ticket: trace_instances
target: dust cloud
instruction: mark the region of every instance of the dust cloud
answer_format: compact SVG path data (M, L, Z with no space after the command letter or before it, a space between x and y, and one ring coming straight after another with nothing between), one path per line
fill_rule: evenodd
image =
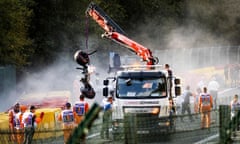
M235 57L239 53L234 52L230 52L229 42L224 39L225 38L218 33L212 33L207 27L200 23L198 16L202 18L209 16L214 16L214 13L218 12L222 12L225 17L228 21L223 23L221 27L234 25L238 22L239 8L240 3L233 0L231 0L224 3L217 2L217 4L211 3L206 7L205 5L198 5L194 4L194 1L189 1L186 12L187 18L182 25L172 23L170 26L168 22L156 23L154 21L154 17L149 18L149 23L139 24L134 30L126 33L131 33L131 39L148 48L153 51L153 55L159 58L160 62L159 64L169 63L176 72L186 70L210 66L223 65L230 63L229 57ZM27 93L34 92L38 92L58 90L68 90L72 92L74 100L78 99L78 94L74 94L73 85L74 81L78 82L82 75L80 71L75 68L78 66L73 59L73 54L72 57L57 60L53 65L44 68L40 71L32 73L28 73L17 86L18 90L16 96L11 96L3 102L1 98L1 109L6 109L15 102L22 96ZM90 57L92 66L96 67L96 72L92 74L90 82L97 91L100 91L94 100L90 100L91 102L96 101L101 101L102 80L108 76L107 70L108 66L108 53L99 51L91 56ZM121 45L108 43L109 51L119 51L123 55L130 55L129 51L126 52L126 48L114 49ZM99 44L97 40L92 40L90 38L89 48L96 48Z
M32 71L27 72L22 79L22 81L18 82L16 91L9 92L8 97L0 97L1 104L0 109L1 111L5 111L11 107L15 103L22 98L28 94L33 93L43 93L53 91L71 91L71 96L70 100L73 104L77 99L79 101L80 89L83 85L79 80L84 77L81 70L75 69L82 66L77 64L74 60L73 56L62 59L62 54L58 60L51 65L43 68L39 71ZM92 86L93 86L97 93L94 99L87 99L88 103L99 102L102 100L103 96L100 96L102 88L102 82L103 78L107 77L106 69L102 66L97 65L99 60L97 58L98 53L89 56L92 63L88 67L94 67L95 71L91 74L90 78L90 82Z

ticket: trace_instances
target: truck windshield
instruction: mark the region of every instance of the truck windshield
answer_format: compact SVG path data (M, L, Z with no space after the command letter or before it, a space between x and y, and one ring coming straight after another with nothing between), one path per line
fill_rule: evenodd
M163 78L144 78L138 79L134 78L130 79L128 78L118 78L117 83L117 97L124 98L139 98L152 97L157 98L162 97L166 97L167 95L166 80L163 76Z

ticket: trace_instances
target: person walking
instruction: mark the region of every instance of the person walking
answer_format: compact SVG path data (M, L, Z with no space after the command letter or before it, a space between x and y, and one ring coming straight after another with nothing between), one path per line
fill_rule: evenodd
M35 132L35 125L36 127L35 120L36 116L35 114L35 110L36 110L35 106L31 105L33 106L30 106L30 110L29 112L25 112L23 115L22 121L24 125L24 140L23 144L31 144L32 142L33 137Z
M71 109L71 105L68 101L65 105L65 109L62 111L58 117L58 120L61 121L62 121L62 125L64 138L64 144L66 144L70 135L71 135L73 129L75 124L74 123L74 119L75 121L73 110Z
M21 104L17 103L13 106L13 110L12 108L8 113L9 119L9 129L11 133L11 135L10 140L14 142L17 142L17 133L16 135L17 131L17 127L21 124L17 121L17 117L16 117L17 115L20 111L20 105Z
M103 121L102 121L103 123L100 135L102 139L107 138L105 139L109 139L109 126L111 122L112 116L112 110L113 98L110 94L107 98L107 100L108 101L104 102L103 111Z
M85 98L83 94L81 94L79 98L80 100L81 101L76 101L74 105L73 112L74 112L75 122L77 125L80 124L80 123L85 115L88 111L89 110L89 106L88 102L85 101Z
M217 82L215 77L214 76L210 82L209 81L208 88L209 92L212 97L213 97L214 107L215 111L217 108L217 104L218 106L217 102L218 98L218 91L220 87L219 83Z
M193 94L190 90L190 86L186 86L185 91L184 90L182 97L183 95L182 109L182 113L180 114L184 115L186 111L187 111L190 121L193 121L193 118L191 113L190 102L190 96L193 96ZM181 117L182 122L183 121L183 117Z
M207 88L205 87L204 86L203 91L200 95L199 100L199 111L201 114L201 129L208 128L210 128L211 120L211 115L210 117L212 106L213 108L213 101L212 96L208 93L207 92Z

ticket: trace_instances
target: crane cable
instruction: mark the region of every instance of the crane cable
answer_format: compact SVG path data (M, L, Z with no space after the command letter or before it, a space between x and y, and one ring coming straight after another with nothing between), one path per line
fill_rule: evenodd
M88 37L89 33L88 35L89 31L88 33L89 24L88 20L89 22L88 18L89 19L87 15L86 14L85 27L85 35L86 39L85 44L87 51L88 49Z

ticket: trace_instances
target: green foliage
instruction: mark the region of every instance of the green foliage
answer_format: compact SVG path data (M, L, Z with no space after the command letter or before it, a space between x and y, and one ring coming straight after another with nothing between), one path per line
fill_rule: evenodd
M0 65L5 65L12 64L20 67L27 64L28 62L27 60L29 56L33 51L31 47L31 43L32 43L31 39L29 39L28 34L28 28L29 26L28 21L32 14L32 12L28 7L31 1L26 2L28 1L23 0L19 1L20 0L1 0L0 3L0 22L1 20L0 27Z
M72 57L74 52L79 49L97 49L102 53L100 56L106 57L109 50L114 50L116 45L111 42L101 39L100 36L104 31L90 18L86 19L85 11L88 5L92 1L80 0L0 0L0 64L14 64L21 67L27 64L31 67L35 68L44 66L52 63L57 60L60 54L64 54L64 57ZM239 11L240 2L233 0L221 0L217 1L207 0L196 1L184 0L126 0L113 0L109 1L97 0L92 0L97 4L128 34L130 38L135 37L137 42L144 40L160 47L165 47L164 42L169 39L168 34L180 28L185 29L179 32L191 31L195 32L197 28L207 33L205 36L200 38L201 43L212 44L216 44L228 42L235 45L239 45L239 34L240 22ZM87 40L89 45L85 45Z

